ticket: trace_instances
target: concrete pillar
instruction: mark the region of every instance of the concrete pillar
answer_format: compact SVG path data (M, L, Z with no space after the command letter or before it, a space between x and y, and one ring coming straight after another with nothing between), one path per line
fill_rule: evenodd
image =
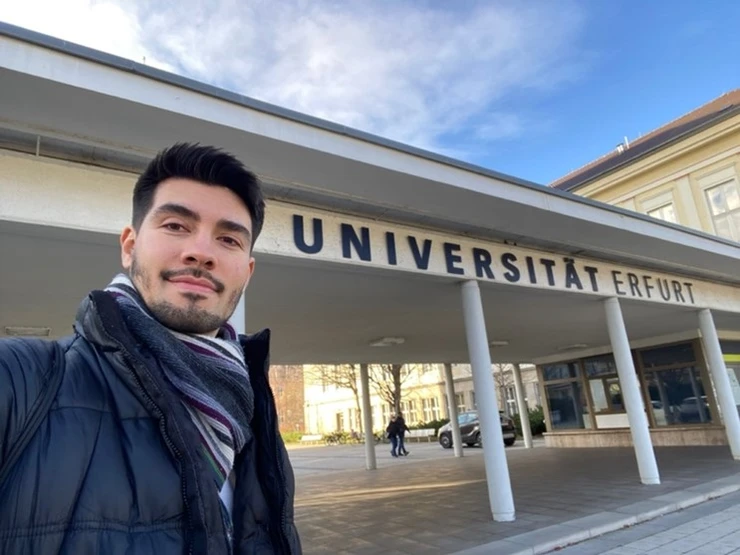
M731 388L730 381L711 312L709 309L702 309L699 313L699 321L703 344L708 362L709 368L716 392L726 431L732 455L735 460L740 460L740 419Z
M462 284L462 299L465 329L476 397L481 436L483 441L484 460L490 504L494 520L502 522L515 520L515 510L511 485L504 446L499 412L481 296L477 281L471 280Z
M452 365L448 363L444 364L445 372L445 379L446 391L448 402L448 413L450 416L450 420L452 431L453 448L455 457L462 457L463 453L461 435L459 423L457 417L457 405L455 399L455 393L452 369Z
M245 299L245 294L243 294L238 302L232 315L229 322L234 328L238 334L242 335L246 333L246 322Z
M620 305L618 299L612 297L604 301L609 335L617 368L618 375L635 451L641 480L646 485L660 484L660 478L649 430L648 421L632 356Z
M373 432L372 419L372 410L370 398L369 370L367 364L360 364L361 387L362 399L361 399L363 423L365 438L365 458L367 470L375 470L377 466L375 448L375 440Z
M526 448L533 448L531 429L529 423L528 406L525 400L524 387L522 382L520 365L517 363L513 365L513 373L516 397L517 407L520 418L524 443Z

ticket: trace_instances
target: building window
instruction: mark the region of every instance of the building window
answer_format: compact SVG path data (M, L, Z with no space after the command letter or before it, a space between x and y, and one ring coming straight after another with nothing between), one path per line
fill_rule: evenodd
M439 404L438 400L435 396L435 398L430 398L422 400L424 417L425 422L428 422L440 419Z
M404 420L409 424L415 424L419 422L419 417L416 402L414 401L406 401L401 403L402 412L404 416Z
M388 422L390 421L391 415L393 412L393 407L392 405L387 403L383 403L382 405L382 409L383 421L387 423Z
M736 241L740 241L740 192L737 181L733 179L731 180L706 189L705 192L716 235Z
M726 366L735 403L740 415L740 341L728 341L722 340L721 346Z
M588 423L584 416L587 411L587 404L584 390L580 381L580 369L577 362L549 364L541 368L544 382L544 390L549 410L549 421L551 429L555 430L560 429L586 428Z
M700 370L698 366L692 343L673 345L640 351L640 360L643 367L647 394L654 421L656 426L711 423L712 417Z
M345 429L345 417L344 412L337 412L336 415L336 431L344 431Z
M548 402L550 409L550 423L553 429L561 429L586 428L583 415L586 405L583 389L578 381L573 381L568 383L552 384L546 384L545 389Z
M348 410L349 414L349 425L352 430L362 429L362 425L360 417L360 411L355 408L351 408Z
M518 413L516 402L516 395L514 386L505 386L506 408L506 412L510 417Z
M466 412L465 394L463 393L459 393L455 395L456 403L456 409L458 414L461 413Z
M625 412L622 396L621 388L617 374L617 369L612 354L603 356L584 359L584 366L591 396L594 413Z
M659 219L669 222L673 223L677 223L674 207L672 203L667 204L651 210L647 212L647 215Z
M385 429L385 424L383 423L381 407L375 404L372 408L373 429L381 426Z
M673 191L669 190L640 201L641 208L647 215L661 220L673 223L678 223L674 205Z
M533 402L534 406L542 406L541 395L540 390L537 383L529 383L525 385L525 391L529 391L525 397L525 401L527 401L529 406L529 400L531 399L535 400Z

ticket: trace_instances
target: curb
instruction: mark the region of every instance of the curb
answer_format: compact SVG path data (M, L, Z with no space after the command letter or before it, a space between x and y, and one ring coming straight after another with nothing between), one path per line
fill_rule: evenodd
M715 499L740 491L740 475L709 482L681 491L666 494L619 508L613 511L598 513L541 529L453 553L455 555L539 555L567 547L612 532L629 527Z

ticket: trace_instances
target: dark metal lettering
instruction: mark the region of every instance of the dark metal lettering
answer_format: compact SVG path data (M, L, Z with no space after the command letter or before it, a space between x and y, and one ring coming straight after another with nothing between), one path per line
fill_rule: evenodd
M293 234L295 246L302 252L308 254L317 254L323 249L323 233L322 220L316 218L312 218L313 230L313 245L308 245L305 239L304 230L304 220L303 215L293 214Z
M683 303L687 303L682 293L682 287L681 283L673 279L672 283L673 287L673 291L675 295L677 301L679 301Z
M458 275L464 275L464 269L454 265L462 261L462 257L453 253L461 251L461 246L457 244L445 242L443 245L444 254L446 263L446 268L448 273Z
M371 261L370 236L368 227L360 227L361 236L358 236L354 227L350 224L342 223L341 226L342 254L344 258L352 259L352 247L362 261Z
M598 282L596 278L596 274L598 273L598 269L596 267L586 266L585 265L584 269L589 275L591 285L593 292L598 292L599 290L598 286Z
M645 275L643 277L643 282L646 293L646 295L648 299L652 298L651 295L651 290L655 289L655 287L648 282L653 279L651 276Z
M390 232L386 232L385 236L386 238L387 256L389 264L394 266L397 265L397 255L396 250L395 237L394 233Z
M617 278L622 272L614 270L610 273L612 273L615 291L618 295L626 295L627 293L621 290L619 286L625 283L621 280Z
M481 248L473 248L473 254L476 277L481 278L485 276L489 279L495 279L494 274L491 268L492 256L488 250Z
M531 284L537 284L536 270L535 272L534 260L530 255L525 258L527 266L529 278Z
M549 286L555 286L555 281L554 277L553 268L556 264L554 260L542 258L541 257L540 262L546 269L547 278Z
M576 269L574 261L572 258L564 258L565 265L565 284L566 288L570 289L574 284L578 290L584 289Z
M517 257L512 253L506 253L501 254L501 260L502 264L508 271L503 274L505 279L511 283L515 283L519 281L521 276L521 272L515 264Z
M432 243L431 239L425 239L423 243L423 253L419 248L417 240L414 236L408 236L408 240L416 265L418 269L427 270L429 265Z
M661 296L665 301L669 301L671 297L671 293L668 281L667 279L657 279L658 286Z
M639 288L639 279L637 275L633 273L628 273L627 275L631 293L633 297L642 297L642 294Z

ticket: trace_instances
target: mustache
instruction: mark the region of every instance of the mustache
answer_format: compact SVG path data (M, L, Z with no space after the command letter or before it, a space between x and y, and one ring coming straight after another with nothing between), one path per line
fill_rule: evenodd
M213 285L215 292L222 293L225 289L225 285L214 277L210 272L200 269L184 269L182 270L164 270L160 273L160 277L165 280L169 280L176 277L189 276L198 279L204 279L209 281Z

